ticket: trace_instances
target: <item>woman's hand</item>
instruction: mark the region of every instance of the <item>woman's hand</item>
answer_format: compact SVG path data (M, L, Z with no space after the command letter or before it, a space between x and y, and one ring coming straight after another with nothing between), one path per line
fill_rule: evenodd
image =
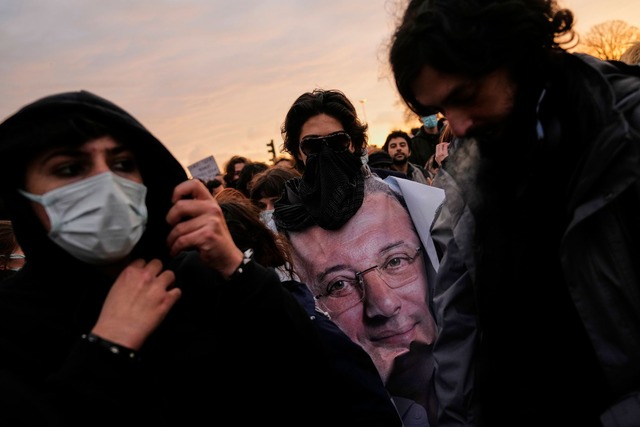
M436 146L435 157L436 162L441 166L443 161L446 157L448 157L449 152L448 154L449 143L447 142L441 142L443 143L438 143Z
M180 184L175 188L172 199L173 205L166 218L169 224L173 226L167 240L170 253L174 256L183 250L194 249L198 251L203 262L211 268L219 272L223 277L228 278L242 262L243 253L235 244L229 231L222 211L218 203L203 183L196 179L191 179Z
M175 279L174 273L169 270L163 271L162 263L157 259L146 263L142 258L134 261L122 271L111 288L104 303L98 320L91 332L102 338L124 346L133 350L139 350L147 338L158 326L181 295L181 290L177 288L169 289Z

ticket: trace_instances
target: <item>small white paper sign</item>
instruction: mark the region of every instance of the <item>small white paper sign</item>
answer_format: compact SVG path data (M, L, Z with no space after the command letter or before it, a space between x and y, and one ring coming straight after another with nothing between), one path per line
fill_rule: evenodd
M192 164L188 166L188 169L191 174L193 178L198 178L204 181L205 183L214 179L220 172L220 170L215 159L213 155L211 155Z

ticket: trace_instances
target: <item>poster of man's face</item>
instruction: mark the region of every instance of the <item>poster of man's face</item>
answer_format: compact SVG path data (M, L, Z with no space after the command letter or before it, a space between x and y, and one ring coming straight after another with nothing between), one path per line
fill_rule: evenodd
M396 357L408 352L413 342L432 344L435 337L435 325L427 303L427 280L422 245L406 210L398 201L383 193L376 193L366 198L358 213L343 227L336 231L325 230L319 227L312 227L300 233L291 233L291 241L294 247L300 276L317 297L320 308L328 312L331 317L346 334L365 349L373 359L383 379L387 380ZM346 286L352 288L349 294L343 290Z
M315 226L288 234L294 253L294 264L302 282L306 283L316 298L318 308L328 313L332 320L355 342L361 345L371 357L391 394L411 398L425 407L429 407L429 391L433 364L431 350L436 334L435 322L429 307L427 268L428 263L427 254L406 207L391 193L366 187L362 205L351 219L338 230L328 230Z

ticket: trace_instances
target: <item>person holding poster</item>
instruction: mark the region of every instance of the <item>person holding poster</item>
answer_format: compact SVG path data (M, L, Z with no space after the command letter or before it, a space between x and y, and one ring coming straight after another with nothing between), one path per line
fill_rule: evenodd
M314 294L318 310L328 316L354 341L362 346L371 356L407 427L433 425L437 408L432 382L433 365L432 348L437 332L435 322L429 306L430 284L434 279L438 264L428 228L436 207L442 202L443 190L395 177L388 177L388 183L372 173L360 160L361 147L339 143L352 141L348 129L358 128L356 114L344 114L350 111L347 98L324 93L324 99L331 98L333 102L322 102L322 96L302 95L289 111L283 130L286 148L298 147L299 157L305 161L303 176L287 181L283 195L276 203L273 217L278 230L286 236L292 245L294 270ZM419 210L429 203L416 203L417 209L411 210L404 196L425 198L432 203L426 213ZM417 192L413 185L419 186L423 190Z

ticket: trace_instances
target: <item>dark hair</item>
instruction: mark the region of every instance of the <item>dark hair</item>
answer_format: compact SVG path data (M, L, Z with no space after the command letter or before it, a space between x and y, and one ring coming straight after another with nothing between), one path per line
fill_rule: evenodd
M296 169L286 169L277 167L273 167L255 175L252 181L250 193L250 199L257 207L260 199L271 197L280 197L285 187L285 184L289 179L302 176Z
M304 163L300 160L299 149L300 136L302 127L310 118L321 114L325 114L338 120L342 125L345 131L350 135L355 155L361 157L367 145L367 133L368 125L358 120L356 109L342 91L316 89L311 92L306 92L296 99L286 115L285 120L280 130L284 141L284 150L294 157L296 168L301 172L304 168Z
M389 54L389 60L399 94L412 111L421 116L433 114L437 111L422 107L414 97L412 87L423 67L428 65L441 72L476 77L482 76L502 66L506 66L513 71L515 76L521 73L533 72L555 52L562 51L562 46L575 40L573 29L573 14L569 9L560 9L555 0L411 0L400 23L392 36Z
M254 176L259 173L269 169L269 165L263 162L249 162L243 167L235 184L235 188L242 192L246 197L249 197L251 189L251 182Z
M214 179L207 181L205 184L208 190L213 194L214 190L223 185L223 184L219 179L215 179L214 177Z
M247 164L250 162L248 158L238 155L234 155L229 159L225 165L225 173L223 177L225 182L225 186L230 187L234 187L235 185L234 174L235 176L235 165L241 163Z
M412 150L412 139L410 135L405 132L401 130L394 130L388 134L382 148L385 152L388 152L388 147L389 143L392 139L400 137L404 139L406 141L410 151Z
M235 188L231 187L226 187L214 195L214 197L220 204L224 201L233 200L243 200L248 198L240 191Z
M388 152L382 149L375 149L368 154L368 160L367 164L372 168L381 169L390 169L393 162L392 158Z
M79 116L74 117L62 118L53 117L41 119L37 126L29 126L16 136L15 153L12 157L12 161L7 164L5 171L13 184L23 188L24 182L24 173L34 154L45 148L52 148L58 146L81 146L87 141L107 136L111 136L120 142L126 142L127 139L124 132L120 132L116 129L109 129L106 125L95 120Z
M283 156L279 156L275 158L272 162L273 166L278 167L294 168L295 166L296 160L292 157L284 155ZM282 164L287 164L287 163L291 165L290 167Z
M260 218L260 209L254 205L246 198L229 198L219 201L227 226L236 246L243 251L253 249L253 259L265 267L283 268L293 276L289 242L284 237L273 232Z

